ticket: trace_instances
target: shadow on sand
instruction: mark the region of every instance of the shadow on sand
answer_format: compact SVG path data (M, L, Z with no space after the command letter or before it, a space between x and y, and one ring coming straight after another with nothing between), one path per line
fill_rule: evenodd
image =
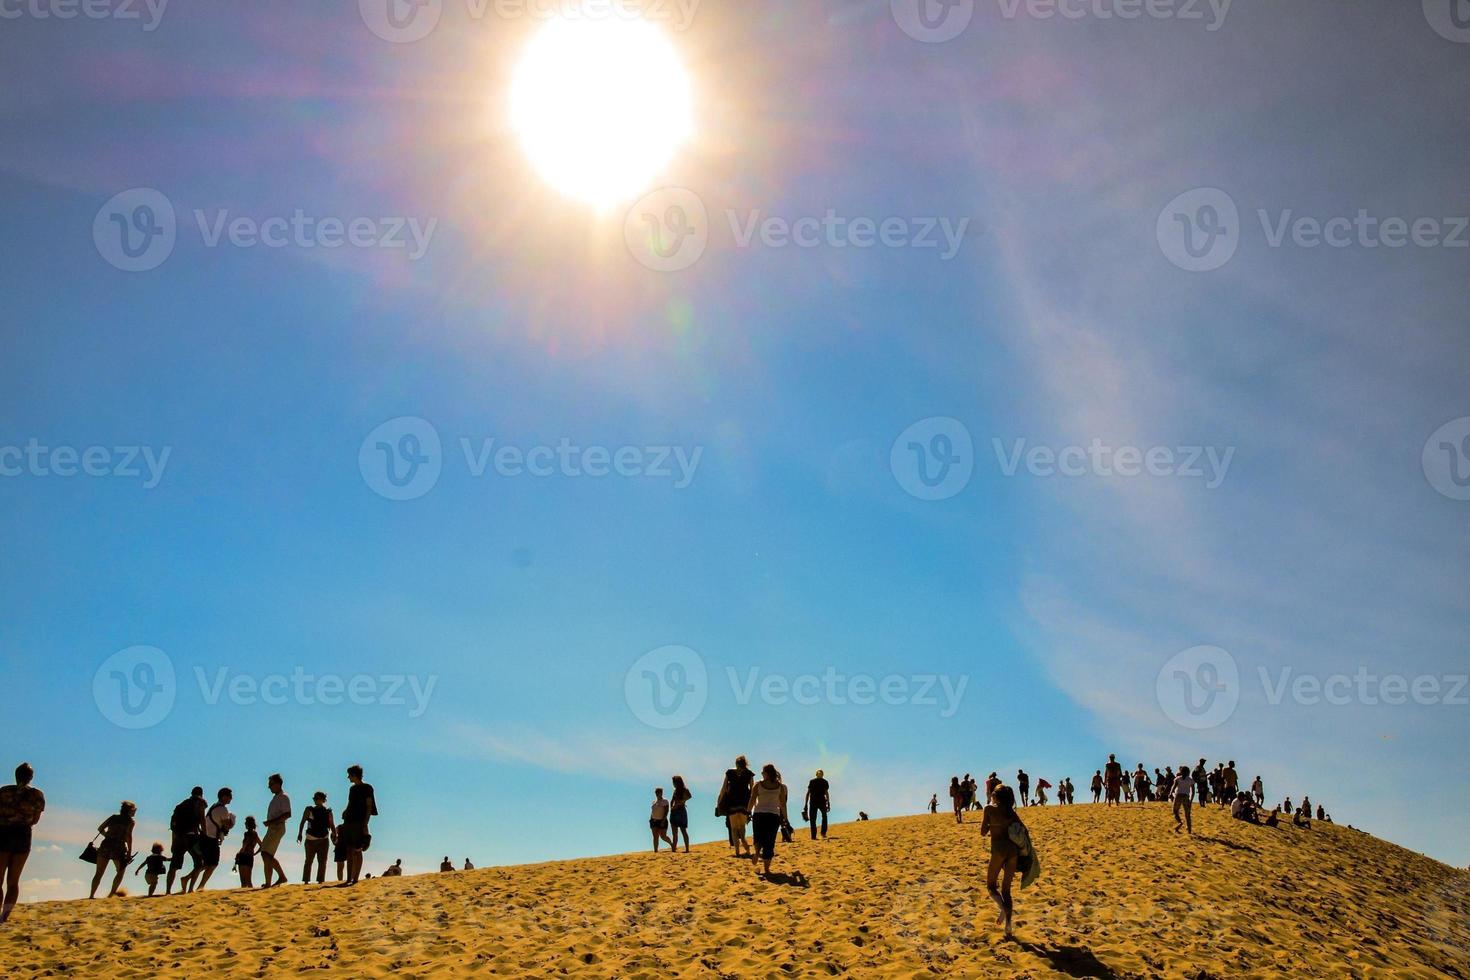
M1202 835L1195 835L1195 839L1203 842L1221 845L1233 850L1243 851L1255 854L1259 853L1256 849L1247 845L1217 837Z
M809 882L799 870L791 873L773 872L764 879L769 883L804 888L809 887Z
M1068 946L1051 947L1033 943L1019 942L1019 947L1048 961L1051 967L1059 972L1072 977L1103 978L1110 980L1116 976L1113 970L1098 960L1090 950L1084 948Z

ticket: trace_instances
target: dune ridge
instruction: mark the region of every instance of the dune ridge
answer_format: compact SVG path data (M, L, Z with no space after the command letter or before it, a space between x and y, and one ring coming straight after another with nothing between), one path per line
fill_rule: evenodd
M1038 883L1017 894L1016 942L1004 941L983 881L988 844L979 834L978 813L958 827L947 813L834 825L829 841L812 843L800 827L795 844L779 846L773 882L762 881L722 843L696 845L691 854L644 853L362 882L357 887L301 886L253 892L217 890L189 897L52 902L23 906L0 932L0 961L7 976L179 977L201 973L256 977L318 972L359 977L545 976L626 977L893 977L972 976L1219 977L1245 974L1319 977L1470 976L1470 875L1342 825L1271 829L1233 821L1217 807L1195 812L1196 838L1175 834L1165 805L1133 804L1109 810L1096 805L1023 809L1045 869ZM369 854L369 869L386 864L385 854Z

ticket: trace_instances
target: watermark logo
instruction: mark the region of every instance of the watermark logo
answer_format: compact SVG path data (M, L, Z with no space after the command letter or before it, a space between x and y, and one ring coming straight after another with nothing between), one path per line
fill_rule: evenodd
M242 707L295 705L305 707L335 707L345 704L407 709L408 719L418 719L427 711L439 675L371 674L360 673L347 676L333 673L309 674L303 666L295 666L290 674L273 673L262 676L232 671L226 667L218 667L211 673L199 666L193 669L203 703L213 708L223 700Z
M931 417L916 422L903 431L893 443L890 453L890 468L900 488L919 500L934 501L950 498L961 492L971 479L974 465L973 441L967 428L958 420L948 417Z
M645 724L657 729L672 730L685 727L697 719L704 709L709 693L708 673L703 658L695 651L682 645L667 645L646 653L631 665L625 676L624 693L626 703L635 716Z
M1007 477L1015 477L1023 465L1030 475L1038 477L1062 476L1072 478L1087 476L1134 478L1142 475L1202 480L1206 489L1217 489L1225 479L1236 451L1235 447L1195 446L1153 446L1145 448L1131 445L1113 446L1105 444L1100 438L1093 438L1088 446L1073 445L1058 447L1039 445L1028 446L1026 439L1015 439L1009 448L997 437L991 443L1002 473Z
M868 706L876 704L938 708L939 718L952 718L958 711L969 682L969 675L913 674L894 673L878 676L864 673L846 674L829 665L822 674L806 673L793 676L781 673L764 673L757 667L750 667L743 675L733 667L726 667L726 674L735 702L743 707L758 697L762 704L780 707L790 704L806 707L822 704L838 706Z
M890 0L890 9L895 22L910 37L923 43L942 43L953 39L965 31L973 18L975 10L975 0Z
M1424 16L1434 31L1447 40L1459 43L1470 43L1470 0L1422 0Z
M133 188L116 194L103 205L94 218L93 231L94 244L100 256L112 266L126 272L145 272L158 268L172 253L177 239L177 219L171 200L153 188Z
M152 490L160 484L174 448L170 446L156 447L135 445L121 446L94 446L46 445L33 436L23 445L0 445L0 479L27 476L38 478L72 478L76 477L140 479L144 490Z
M1421 459L1423 472L1430 485L1438 492L1448 498L1461 501L1470 500L1470 415L1447 422L1433 433L1425 443Z
M1404 705L1470 707L1467 689L1470 685L1470 674L1422 674L1411 677L1394 673L1380 675L1372 672L1364 665L1351 674L1337 673L1326 675L1296 672L1292 666L1281 667L1274 676L1263 666L1257 668L1266 703L1278 707L1288 696L1295 704L1308 707L1324 704L1339 707L1349 705Z
M424 496L437 484L442 471L442 448L438 432L432 424L421 418L406 415L383 423L369 433L360 446L358 459L360 472L366 485L378 495L393 501L408 501Z
M1225 723L1233 714L1239 702L1241 687L1238 666L1232 655L1220 647L1203 645L1189 648L1173 656L1161 668L1156 679L1156 698L1165 715L1172 721L1185 728L1199 730L1214 728Z
M140 644L116 652L100 665L94 675L92 688L94 700L102 716L120 728L135 730L151 728L164 720L172 712L177 692L176 674L172 661L161 649Z
M649 193L637 201L626 214L624 229L625 242L634 259L649 269L661 272L674 272L689 268L699 261L708 246L710 227L707 209L699 195L685 188L667 187Z
M1086 19L1107 20L1136 20L1142 18L1153 20L1206 21L1207 12L1210 18L1204 25L1207 32L1217 32L1224 24L1233 0L998 0L1003 18L1013 20L1023 11L1030 19L1047 20L1058 17L1073 21Z
M437 27L443 12L443 0L358 0L359 13L364 23L372 33L381 39L393 43L413 43L426 37Z
M1234 256L1240 241L1240 221L1237 206L1228 194L1218 188L1204 187L1184 192L1169 202L1159 214L1156 224L1156 238L1165 257L1178 268L1193 272L1212 271L1223 266Z

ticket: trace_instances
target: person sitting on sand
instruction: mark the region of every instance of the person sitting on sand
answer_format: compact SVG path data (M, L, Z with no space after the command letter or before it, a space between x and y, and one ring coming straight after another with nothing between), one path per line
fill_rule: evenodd
M154 897L160 878L166 873L167 860L164 856L164 845L160 842L155 842L152 846L150 855L143 861L135 871L135 876L140 872L145 872L144 877L148 887L148 897Z
M1252 823L1259 823L1259 816L1254 803L1245 791L1238 791L1231 805L1231 812L1232 818Z
M729 837L735 856L739 857L744 852L753 855L746 837L746 830L750 809L751 791L755 778L744 755L736 757L734 768L726 771L717 800L715 815L728 817Z
M1319 821L1326 821L1327 819L1324 807L1320 803L1316 809L1316 819Z
M962 823L965 804L965 791L957 776L952 778L949 790L949 794L951 798L956 823Z
M1279 827L1279 820L1280 808L1278 807L1273 809L1264 822L1264 826L1273 827Z
M365 851L370 847L371 839L369 824L371 817L378 814L373 787L363 781L363 768L359 765L353 765L346 771L350 784L347 803L343 813L343 821L338 837L344 841L347 853L347 866L346 885L355 885L359 879Z
M439 869L441 873L453 872L455 869L447 854L442 859Z
M276 853L284 837L292 810L289 797L285 794L282 776L278 773L269 776L268 787L273 795L269 804L265 824L266 832L260 844L260 851L264 872L264 887L268 888L275 884L284 885L288 877L276 857Z
M402 876L402 859L400 858L395 861L395 864L387 869L382 873L382 877L397 877Z
M28 763L22 762L14 771L15 783L0 788L0 923L7 921L19 899L21 876L32 849L33 828L38 823L45 808L45 795L31 784L35 772Z
M467 871L474 870L474 866L471 862L467 857L464 861L462 870Z
M1173 795L1173 814L1176 824L1174 832L1178 832L1183 827L1192 836L1192 819L1191 812L1194 790L1193 778L1186 764L1181 767L1172 787Z
M1311 830L1310 812L1306 805L1304 804L1293 813L1293 826Z
M1094 778L1092 776L1091 785L1092 802L1096 803L1100 801L1104 784L1101 770L1095 770Z
M254 816L246 816L244 824L245 830L242 838L241 847L234 858L234 867L239 875L242 888L253 888L253 868L255 855L261 852L261 838L257 829L257 822Z
M688 816L687 805L693 795L686 785L683 776L676 774L671 777L673 788L671 800L670 819L673 848L676 852L681 832L684 840L685 853L689 853Z
M103 839L97 850L96 870L91 883L89 898L94 899L100 882L109 864L115 865L116 871L108 897L112 897L118 894L127 865L134 859L132 837L135 824L136 805L129 801L123 801L118 813L107 818L98 828L97 832Z
M828 817L830 809L830 784L825 778L823 769L817 769L813 778L809 782L802 812L803 819L809 823L811 839L816 840L818 836L818 815L820 812L820 829L822 839L826 839L828 831Z
M787 823L787 789L774 765L768 762L762 768L762 779L754 784L751 799L751 812L756 853L763 865L762 877L768 876L775 851L776 837L783 823Z
M991 852L987 873L987 892L1001 910L996 923L1005 925L1005 937L1011 938L1012 932L1013 904L1011 894L1011 886L1020 853L1009 833L1010 825L1020 819L1015 811L1015 795L1009 786L999 785L991 795L992 802L984 809L980 834L991 836Z
M671 851L677 848L667 834L670 803L664 797L664 791L662 787L655 787L655 795L650 812L649 825L652 835L654 853L658 853L660 841L670 844Z
M305 861L303 869L303 884L310 883L313 861L317 865L316 880L318 884L323 884L330 840L335 836L336 825L332 810L326 806L327 794L318 790L313 796L313 805L305 809L298 826L297 842L301 843L305 832Z

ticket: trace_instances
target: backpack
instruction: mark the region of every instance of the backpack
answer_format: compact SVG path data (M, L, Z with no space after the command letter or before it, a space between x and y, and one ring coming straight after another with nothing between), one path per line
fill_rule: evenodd
M195 800L192 796L175 806L170 821L170 830L174 832L189 832L197 830L198 823Z

